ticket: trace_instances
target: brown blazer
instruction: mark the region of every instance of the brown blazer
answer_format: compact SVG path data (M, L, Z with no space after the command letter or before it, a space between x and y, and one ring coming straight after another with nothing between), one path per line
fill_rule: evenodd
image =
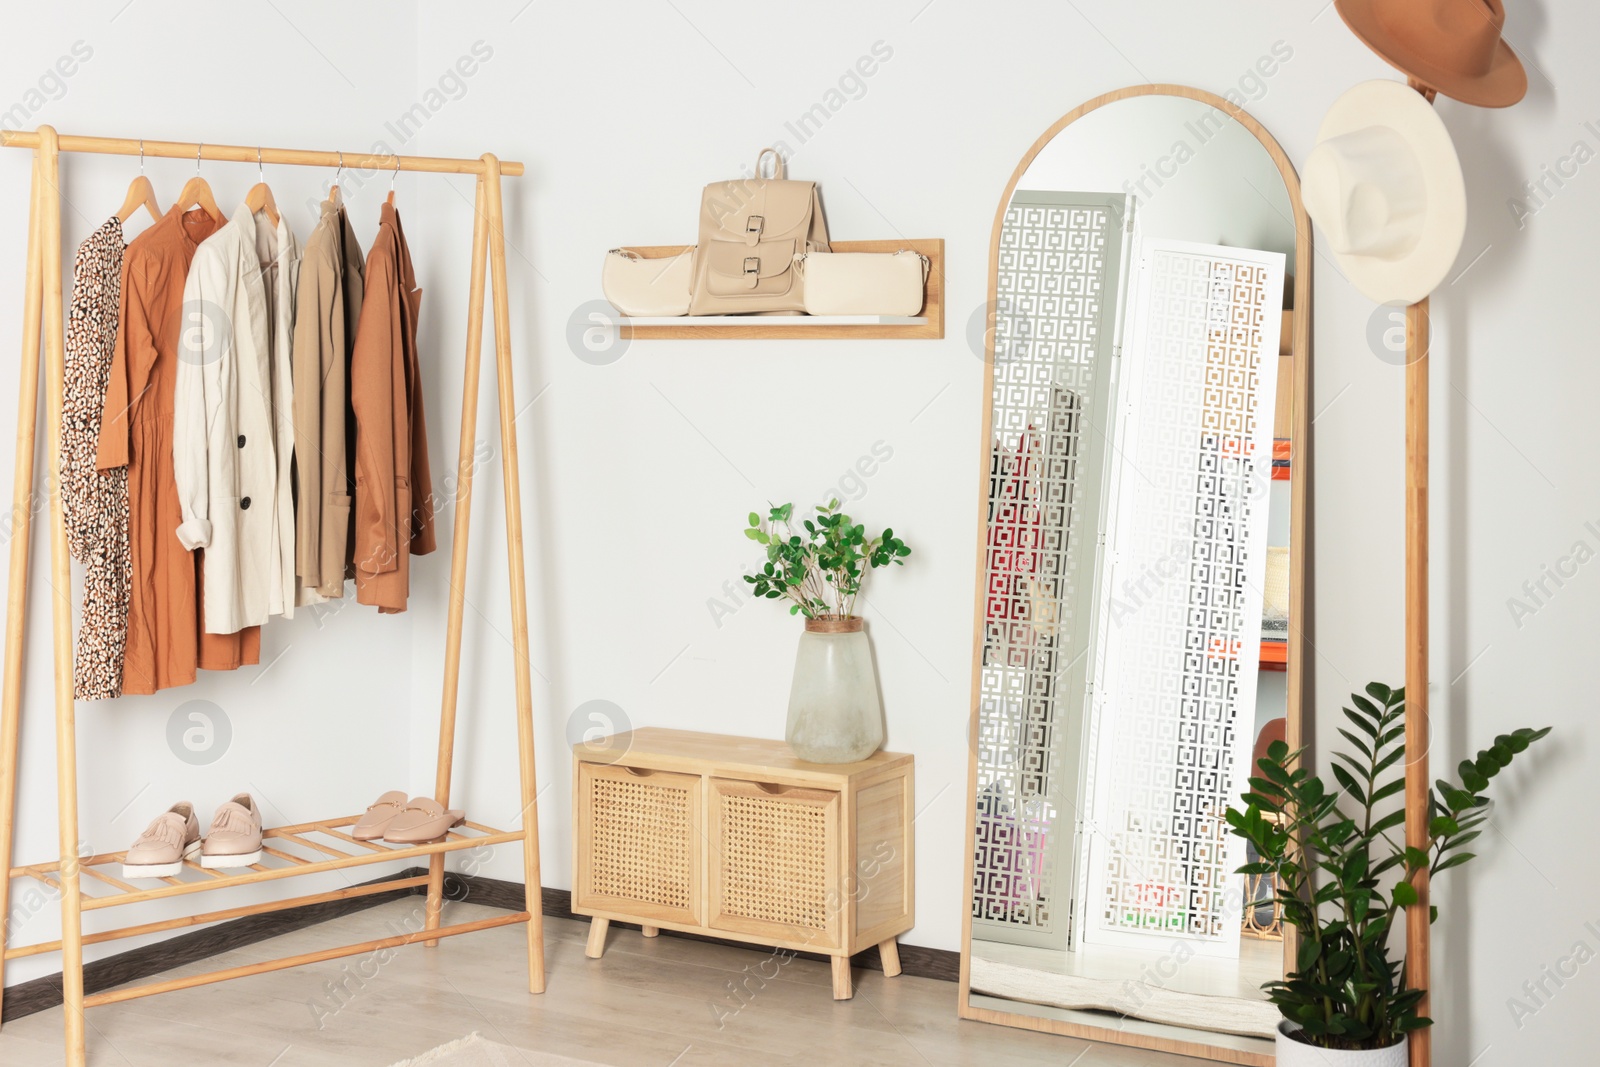
M392 205L382 206L379 231L366 260L366 289L351 364L351 401L356 423L354 558L358 603L376 605L384 614L405 611L409 590L409 556L434 552L433 505L422 394L417 357L417 319L421 298L399 217Z
M343 208L332 200L322 203L322 216L307 241L300 264L292 356L293 408L297 497L295 565L301 604L342 597L351 559L352 483L349 442L353 431L347 385L352 349L363 301L363 256Z

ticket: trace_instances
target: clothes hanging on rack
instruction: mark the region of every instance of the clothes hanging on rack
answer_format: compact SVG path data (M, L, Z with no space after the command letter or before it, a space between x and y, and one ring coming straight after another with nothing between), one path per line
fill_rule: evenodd
M65 334L64 395L60 449L60 490L69 551L85 568L83 608L74 664L74 689L77 699L115 698L121 694L131 565L128 552L128 496L126 467L98 471L95 460L104 403L116 342L125 243L121 218L114 215L81 243L74 260L70 315Z
M145 694L194 682L197 669L228 670L259 662L259 628L251 627L226 636L202 632L203 552L190 552L173 534L183 519L174 474L173 429L184 285L196 248L218 228L216 222L203 211L184 212L175 207L126 247L121 284L119 325L95 460L99 470L127 467L129 510L129 552L132 563L122 693Z
M320 219L307 240L301 262L293 343L293 412L295 443L294 467L298 492L296 506L296 569L302 605L344 596L346 578L352 576L351 555L353 429L348 393L350 359L363 303L365 260L343 206L333 198L322 203Z
M230 634L292 609L293 586L285 592L278 509L279 497L272 359L273 309L288 299L280 291L299 252L282 219L275 233L267 217L242 204L227 223L199 246L188 272L183 296L185 321L177 368L173 442L176 483L183 516L175 534L186 549L205 549L203 614L207 633ZM271 252L278 266L264 274L258 246Z
M265 211L256 217L256 253L266 299L274 449L277 466L274 538L269 558L271 563L269 613L292 618L298 601L295 568L295 518L292 473L294 446L292 350L296 317L300 248L285 218L280 215L276 225L270 225Z
M351 400L356 422L355 559L358 603L378 606L381 613L404 612L409 594L409 557L435 551L431 478L416 343L421 295L397 210L386 202L381 210L379 231L366 260L366 290L351 363Z

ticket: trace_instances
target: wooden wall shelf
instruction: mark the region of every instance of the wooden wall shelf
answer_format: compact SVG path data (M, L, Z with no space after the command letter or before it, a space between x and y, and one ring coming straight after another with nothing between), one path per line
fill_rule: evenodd
M804 316L691 316L675 319L617 320L622 339L659 340L860 339L935 339L944 338L944 243L942 239L915 240L831 241L833 252L892 252L903 249L918 251L930 260L922 315L910 318L854 316L816 319ZM668 258L682 253L691 246L627 246L645 259Z

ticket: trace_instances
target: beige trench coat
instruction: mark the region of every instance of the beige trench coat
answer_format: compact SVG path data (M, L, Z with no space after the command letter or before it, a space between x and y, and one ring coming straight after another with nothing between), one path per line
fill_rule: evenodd
M296 572L301 587L300 604L343 596L345 579L349 576L353 478L350 462L354 426L347 393L350 357L363 301L364 259L345 212L336 201L323 202L321 218L307 240L301 264L293 347L294 466L298 489L296 525Z
M292 603L293 589L284 590L284 528L279 509L290 501L281 488L276 439L280 420L274 409L274 311L293 299L288 290L298 256L293 237L282 220L276 230L241 204L230 221L197 248L185 285L174 400L173 461L182 520L176 537L189 550L203 548L203 616L206 632L225 634L262 623ZM270 255L265 273L257 248L266 247Z

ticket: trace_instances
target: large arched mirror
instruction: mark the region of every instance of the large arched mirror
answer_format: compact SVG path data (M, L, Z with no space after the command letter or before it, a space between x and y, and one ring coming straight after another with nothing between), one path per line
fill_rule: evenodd
M1227 832L1223 811L1244 792L1256 751L1277 738L1300 744L1306 537L1311 232L1294 171L1272 136L1237 106L1201 90L1152 84L1109 93L1072 111L1036 142L1018 165L995 218L989 282L990 310L975 630L967 895L961 998L962 1016L1237 1063L1270 1065L1276 1013L1259 986L1284 974L1285 933L1263 887L1235 871L1249 860L1244 842Z

